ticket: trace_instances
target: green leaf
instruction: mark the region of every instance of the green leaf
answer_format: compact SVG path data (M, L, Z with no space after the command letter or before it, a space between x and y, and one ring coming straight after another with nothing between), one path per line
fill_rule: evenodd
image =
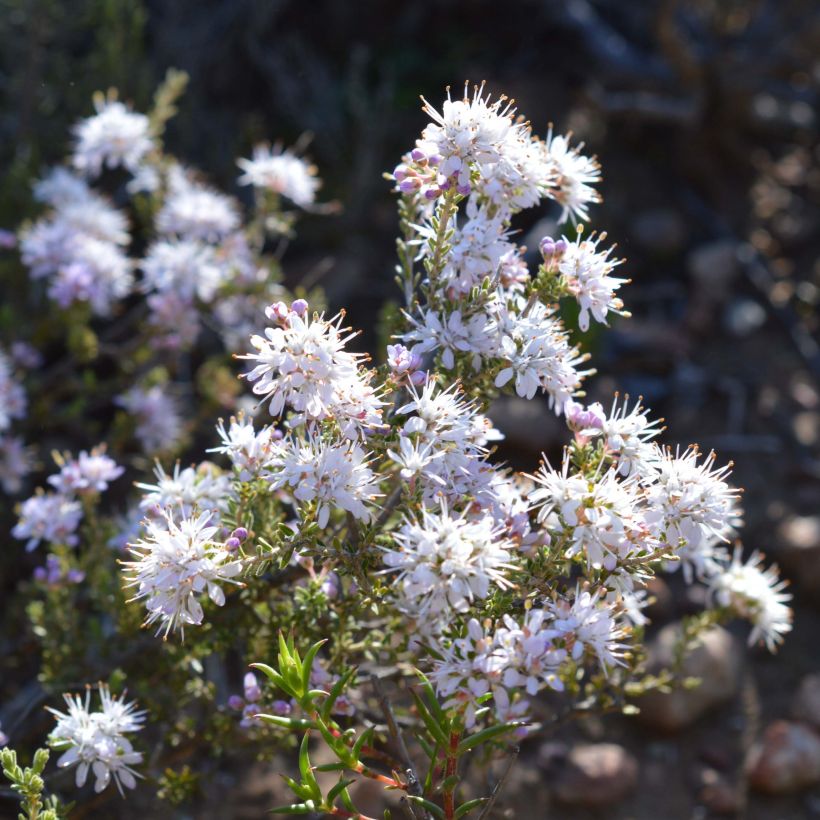
M250 667L262 672L276 686L284 691L288 694L293 694L281 674L268 665L263 663L251 663Z
M460 781L460 777L454 774L450 776L440 783L438 790L443 793L452 792Z
M291 718L275 715L259 714L254 716L270 724L293 730L305 730L315 728L315 724L311 721L306 719Z
M302 663L301 673L302 685L303 691L307 692L310 687L310 676L314 659L322 647L327 641L327 639L322 639L309 648Z
M421 682L422 687L426 695L429 702L429 709L441 725L447 722L446 714L439 704L438 699L433 688L428 679L419 669L414 669Z
M299 752L299 769L302 776L303 782L310 789L314 800L321 805L322 802L322 795L321 790L313 772L310 762L308 749L309 745L310 732L308 731L304 735Z
M410 795L406 795L408 800L415 802L422 806L430 813L436 817L444 820L445 816L443 809L436 804L422 797L415 795Z
M373 728L371 727L364 731L355 742L352 751L354 757L358 761L361 755L362 749L365 745L369 743L373 735Z
M347 787L355 782L355 779L344 780L341 776L339 782L328 792L327 799L327 804L332 804L335 800Z
M313 767L314 771L325 772L339 771L343 771L349 769L349 767L343 763L339 762L337 763L331 763L318 765Z
M513 730L519 726L526 725L522 722L516 722L492 726L468 737L461 741L458 746L458 755L461 755L481 744L485 743L505 733Z
M462 817L488 800L486 797L481 797L465 802L456 809L454 817L457 820Z
M411 689L409 690L416 704L420 716L428 731L440 746L446 747L448 742L447 737L445 733L430 713L422 699L416 692Z
M321 715L325 720L329 720L332 709L335 703L357 671L355 667L350 669L334 684L328 697L322 706L321 711Z

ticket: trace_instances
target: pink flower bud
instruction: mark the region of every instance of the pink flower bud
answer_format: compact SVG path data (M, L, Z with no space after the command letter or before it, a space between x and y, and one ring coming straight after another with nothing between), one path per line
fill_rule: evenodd
M412 193L419 190L421 188L422 184L421 180L417 177L408 177L399 183L399 189L404 193Z
M398 182L402 182L407 176L409 171L408 167L404 164L400 164L393 170L393 175L394 179Z
M286 321L289 311L287 306L284 302L279 301L265 308L265 313L268 318L277 323L281 324Z
M298 299L293 302L291 306L291 310L299 316L303 316L307 312L308 308L308 302L303 299Z

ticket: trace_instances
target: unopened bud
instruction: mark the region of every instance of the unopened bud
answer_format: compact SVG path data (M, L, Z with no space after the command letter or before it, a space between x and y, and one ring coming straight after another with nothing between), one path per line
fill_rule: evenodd
M291 311L292 311L301 317L307 312L308 308L308 302L303 299L296 299L291 305Z

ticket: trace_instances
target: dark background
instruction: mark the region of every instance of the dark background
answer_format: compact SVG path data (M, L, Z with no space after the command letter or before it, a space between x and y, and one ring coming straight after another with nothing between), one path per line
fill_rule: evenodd
M797 680L820 667L815 601L820 593L820 359L817 306L820 299L820 172L818 165L820 13L812 0L627 2L623 0L390 2L326 0L153 0L0 0L0 227L13 228L32 210L30 178L67 153L70 124L91 113L91 92L113 86L143 111L168 67L185 69L192 80L167 135L167 148L235 194L236 158L262 139L294 142L307 131L313 135L308 152L324 180L321 199L342 205L337 216L306 216L284 262L289 279L319 278L332 308L347 307L351 324L372 329L383 302L396 297L392 278L396 212L383 172L392 169L426 123L417 95L439 104L446 86L485 80L492 92L509 94L543 136L549 123L574 133L603 164L603 204L592 209L592 227L608 232L628 261L620 270L634 281L622 293L634 317L590 338L597 375L589 392L605 400L615 389L642 396L668 422L667 443L700 444L735 462L735 481L746 488L746 545L767 551L797 583L797 625L778 661L755 660L764 714L783 717ZM539 450L554 451L565 434L542 405L499 404L496 418L509 434L504 456L531 470ZM555 228L549 209L516 223L528 247ZM819 805L803 798L776 816L804 816ZM683 802L667 816L687 816Z

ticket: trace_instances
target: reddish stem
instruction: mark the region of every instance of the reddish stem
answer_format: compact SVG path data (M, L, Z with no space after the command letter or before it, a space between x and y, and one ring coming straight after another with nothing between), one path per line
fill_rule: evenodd
M460 732L450 732L449 743L445 766L445 780L457 774L458 758L457 752L460 739ZM446 820L452 820L455 816L454 787L448 787L443 796L444 810Z

